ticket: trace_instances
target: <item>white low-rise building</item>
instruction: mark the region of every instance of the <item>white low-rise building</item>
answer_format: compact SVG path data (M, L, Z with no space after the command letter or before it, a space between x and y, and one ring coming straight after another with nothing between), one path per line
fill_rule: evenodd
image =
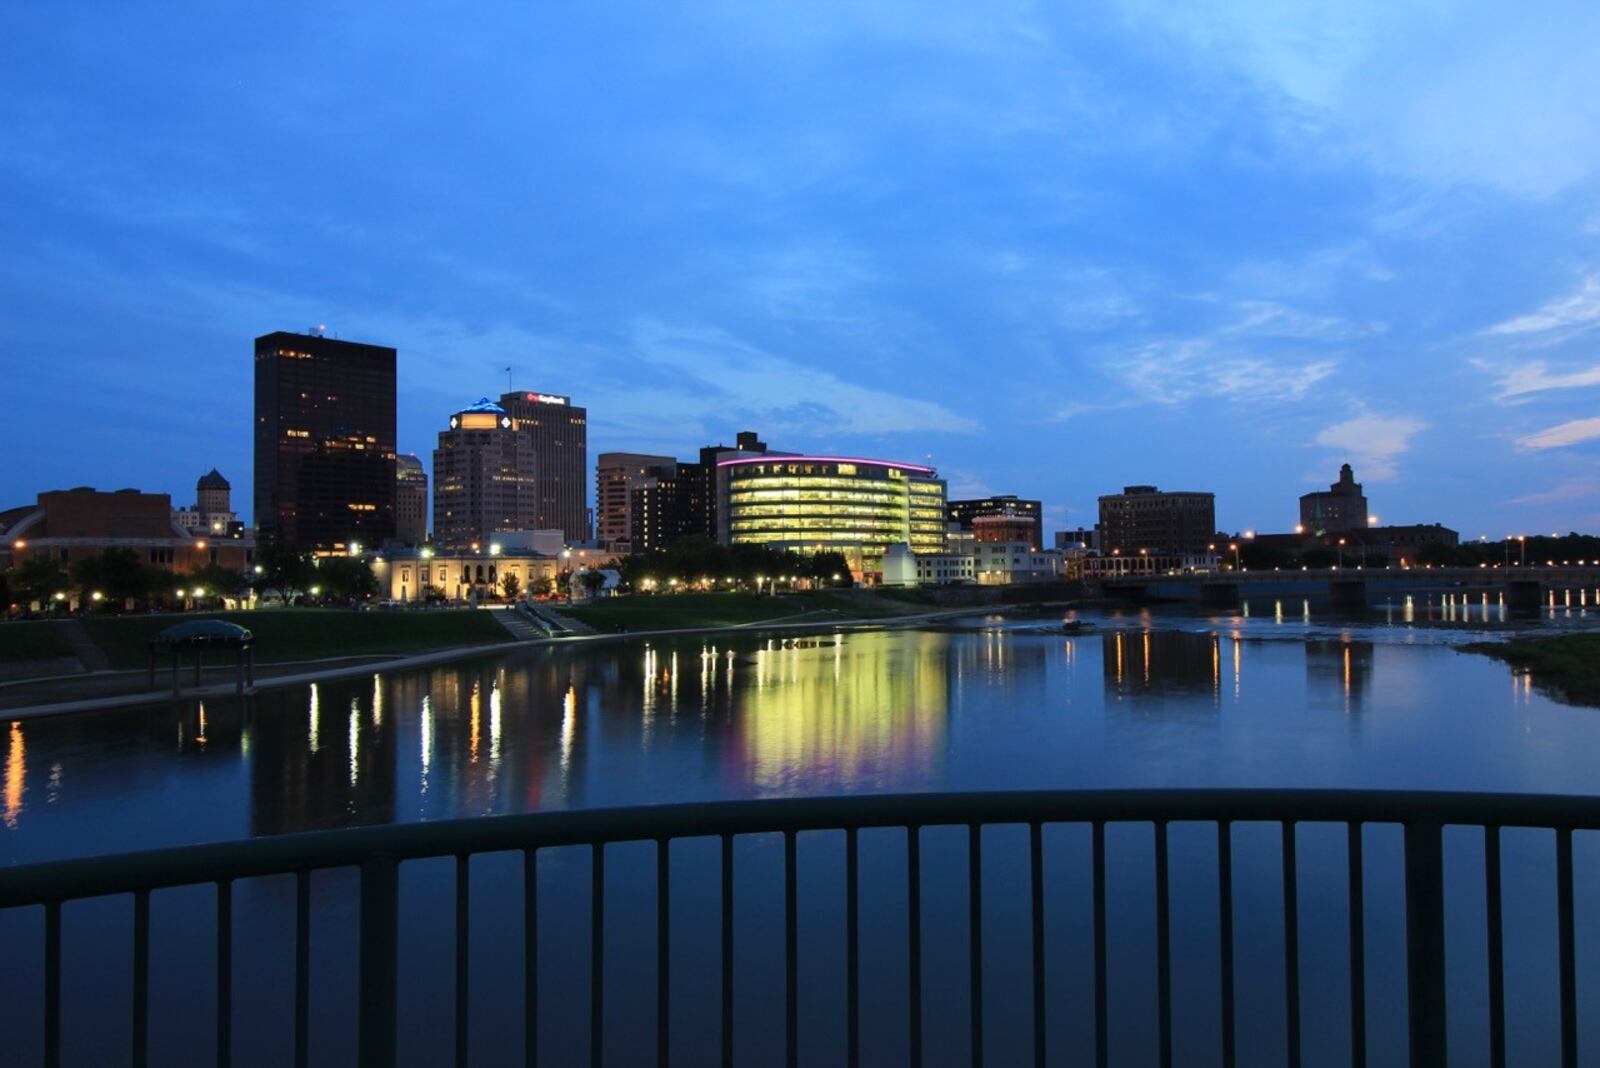
M1063 553L1038 549L1025 542L978 542L975 547L976 557L975 563L976 581L982 585L1011 585L1059 581L1063 576Z

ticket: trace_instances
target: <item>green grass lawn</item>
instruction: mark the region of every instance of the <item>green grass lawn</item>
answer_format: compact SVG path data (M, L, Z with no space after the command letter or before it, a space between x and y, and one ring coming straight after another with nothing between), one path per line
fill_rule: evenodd
M266 609L247 612L196 613L181 615L107 617L85 620L88 631L116 668L138 668L147 664L146 643L166 627L191 619L222 619L251 629L256 641L255 659L259 664L344 656L402 654L475 644L499 643L511 637L489 612L480 610L384 612L358 612L341 609Z
M839 589L761 596L745 592L633 595L600 601L591 605L561 606L557 609L603 632L631 631L739 625L786 618L812 612L826 612L839 619L866 619L887 618L915 611L924 606L875 591ZM818 622L829 618L818 614Z
M0 623L0 662L19 662L49 659L73 655L72 648L65 638L60 623L45 621L27 621L23 622Z
M1494 657L1530 674L1536 686L1576 704L1600 705L1600 634L1587 633L1535 638L1521 638L1506 642L1481 642L1464 646L1464 650Z

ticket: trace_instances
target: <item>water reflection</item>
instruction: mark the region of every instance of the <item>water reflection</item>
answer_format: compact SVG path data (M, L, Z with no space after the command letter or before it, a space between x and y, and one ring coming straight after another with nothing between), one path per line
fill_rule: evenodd
M16 830L18 817L21 813L25 789L26 757L25 740L21 721L13 721L10 725L3 791L3 807L0 811L0 822L9 829Z
M1116 699L1178 696L1203 694L1216 699L1226 685L1238 690L1242 668L1241 641L1238 637L1211 633L1145 630L1132 632L1117 630L1104 638L1110 646L1103 659L1103 672L1108 696Z
M1240 616L1211 618L1203 630L1160 630L1144 615L1071 637L1037 623L974 621L967 628L779 638L744 636L535 649L507 657L275 691L247 700L228 698L9 724L0 743L0 863L343 826L561 808L877 790L1040 788L1086 785L1329 784L1580 790L1600 787L1580 755L1600 745L1600 716L1560 709L1501 664L1439 648L1377 647L1358 625L1284 642L1250 633L1293 627L1299 602L1263 602L1252 624ZM1349 733L1346 714L1360 711L1367 727L1406 727Z
M1347 712L1358 710L1367 695L1372 680L1374 660L1374 643L1364 641L1313 639L1305 642L1306 685L1308 700L1316 708L1339 708Z

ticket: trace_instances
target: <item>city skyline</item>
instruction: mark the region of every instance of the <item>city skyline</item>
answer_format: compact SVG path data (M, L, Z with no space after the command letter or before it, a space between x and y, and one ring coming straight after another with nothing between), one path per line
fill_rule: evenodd
M1375 6L1293 16L1232 8L1178 12L905 11L737 11L395 21L374 38L365 22L293 10L251 27L226 15L7 10L0 186L9 203L0 336L16 398L75 397L85 426L59 436L50 404L13 406L0 445L35 462L0 476L0 502L83 484L174 493L210 467L250 484L250 337L326 323L331 334L399 349L399 452L427 456L441 416L502 385L572 396L592 412L586 482L600 451L679 454L751 426L789 449L932 460L957 498L1012 493L1044 500L1047 530L1092 524L1097 496L1136 483L1214 492L1223 529L1289 530L1298 500L1350 461L1385 522L1446 521L1466 538L1600 526L1600 364L1592 351L1600 316L1596 12L1574 4L1533 20Z

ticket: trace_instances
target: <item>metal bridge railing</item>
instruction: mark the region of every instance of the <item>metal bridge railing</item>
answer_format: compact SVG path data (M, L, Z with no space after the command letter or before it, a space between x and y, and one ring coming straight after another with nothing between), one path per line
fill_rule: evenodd
M1364 947L1363 825L1403 826L1410 1060L1419 1067L1447 1063L1443 828L1462 825L1483 828L1491 1064L1505 1064L1505 992L1500 841L1502 827L1540 828L1555 832L1560 1049L1564 1066L1579 1063L1572 833L1600 829L1600 798L1389 791L1143 790L934 794L730 802L546 813L329 831L0 869L0 909L44 908L44 1053L46 1065L61 1063L62 904L119 893L133 895L132 1064L149 1062L150 894L170 887L216 886L216 1062L226 1066L232 1057L233 885L240 879L290 874L296 878L294 1040L296 1063L307 1064L310 973L310 875L317 870L354 867L360 872L358 1043L363 1066L395 1062L399 865L410 860L454 857L455 862L455 1044L457 1064L466 1064L468 1048L469 859L475 854L521 850L524 866L526 1061L537 1058L537 854L543 848L580 845L592 848L589 1021L591 1061L601 1064L605 1015L605 847L614 843L655 841L657 1062L666 1064L669 1045L669 847L675 839L720 838L721 1060L731 1066L734 1052L734 839L745 834L783 835L787 1061L798 1060L797 834L813 830L845 833L846 1042L851 1065L860 1057L859 830L906 828L910 1062L920 1064L923 1051L922 829L966 826L971 1062L980 1065L984 1055L982 827L1020 824L1028 829L1034 1060L1043 1065L1047 1039L1044 826L1085 823L1092 830L1095 1063L1108 1064L1106 825L1140 822L1154 827L1159 1062L1172 1064L1173 986L1168 832L1170 823L1215 823L1218 865L1222 1063L1232 1065L1234 1054L1233 824L1263 822L1281 824L1287 1062L1299 1064L1301 1012L1296 825L1329 822L1348 827L1350 1029L1354 1062L1364 1065L1367 1045Z

